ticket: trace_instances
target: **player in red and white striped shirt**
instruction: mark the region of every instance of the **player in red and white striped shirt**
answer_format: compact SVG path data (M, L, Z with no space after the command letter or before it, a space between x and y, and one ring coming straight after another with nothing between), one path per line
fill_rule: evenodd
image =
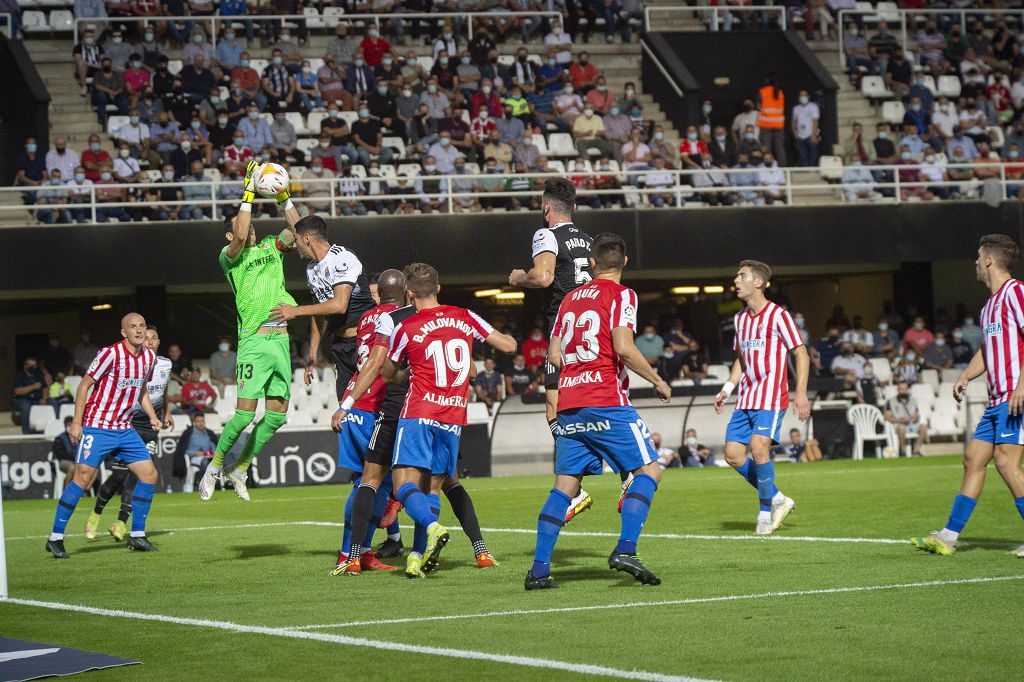
M743 260L734 281L737 295L747 306L735 316L735 349L738 353L729 378L715 399L715 410L720 414L733 390L739 385L738 401L727 428L725 458L758 492L760 506L756 528L756 534L767 535L778 529L796 504L776 488L774 469L770 454L771 447L778 443L784 414L789 405L787 353L793 352L796 363L796 406L800 420L806 420L810 413L807 391L809 357L798 329L789 313L765 297L764 291L771 278L771 269L766 263L753 260Z
M988 463L994 459L998 470L1012 493L1019 513L1024 517L1024 471L1020 468L1024 451L1024 384L1021 380L1021 364L1024 359L1024 285L1010 274L1020 255L1019 246L1010 238L999 233L981 237L976 264L977 278L989 288L991 295L981 312L980 321L984 335L982 346L961 374L953 388L954 399L960 402L970 380L986 374L989 393L989 403L965 451L964 474L959 494L955 497L946 527L926 537L912 539L912 543L922 550L943 555L955 553L959 535L969 519L983 488ZM1024 559L1024 545L1015 553Z
M155 412L146 387L156 363L156 354L145 346L146 322L140 314L129 313L121 321L122 342L102 349L90 366L76 393L74 418L69 430L70 440L77 445L75 480L66 487L58 501L53 528L45 548L57 558L69 558L63 544L64 531L84 490L90 486L98 468L107 457L116 454L139 479L132 497L132 529L128 541L129 550L151 551L155 549L145 537L145 526L157 479L157 472L146 446L136 430L132 428L132 416L136 404L140 405L149 418L151 427L158 432L163 426Z

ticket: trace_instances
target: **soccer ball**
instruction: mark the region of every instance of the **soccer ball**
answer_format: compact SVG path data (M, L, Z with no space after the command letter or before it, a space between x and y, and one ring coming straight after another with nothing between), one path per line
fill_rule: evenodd
M257 193L266 198L274 198L281 192L288 188L290 181L289 173L284 167L276 163L269 162L261 165L255 172L255 184Z

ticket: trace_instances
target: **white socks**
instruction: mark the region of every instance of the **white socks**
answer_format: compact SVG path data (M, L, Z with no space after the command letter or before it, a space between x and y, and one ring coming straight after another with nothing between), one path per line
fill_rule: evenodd
M948 542L957 542L959 534L959 532L952 531L947 528L943 528L938 534L940 538Z

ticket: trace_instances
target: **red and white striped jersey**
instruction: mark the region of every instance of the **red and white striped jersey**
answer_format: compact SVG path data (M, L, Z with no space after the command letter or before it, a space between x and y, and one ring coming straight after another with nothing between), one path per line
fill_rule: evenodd
M991 296L983 308L980 318L981 327L984 333L983 349L990 400L990 405L996 405L1007 401L1019 381L1021 361L1024 357L1024 340L1020 330L1024 323L1024 285L1019 280L1011 278L1006 281L995 294Z
M562 366L559 378L558 412L583 407L614 407L631 405L628 395L629 383L625 365L613 347L612 330L617 327L628 327L635 335L637 314L637 295L632 289L611 280L598 278L568 293L562 301L552 333L560 339L562 359Z
M343 399L354 389L358 377L364 366L372 348L375 344L376 328L378 320L381 316L397 309L396 305L388 303L379 305L365 312L360 319L357 329L357 371L350 381ZM381 377L378 375L371 386L353 406L354 408L373 413L378 412L384 399L386 387Z
M145 390L147 383L151 378L156 362L156 354L144 345L138 355L134 355L129 351L127 342L123 341L101 349L86 373L96 381L85 406L82 426L112 430L122 430L131 428L133 409Z
M802 337L790 314L771 301L755 316L748 307L736 314L734 319L735 331L734 350L739 352L742 362L744 374L739 383L737 409L752 410L786 410L789 403L787 351L803 345Z
M397 365L403 358L407 359L410 370L410 389L399 418L424 418L447 424L465 426L470 384L469 379L472 367L472 345L474 341L485 341L494 330L489 324L472 311L454 306L442 305L421 310L399 323L393 331L390 342L389 358Z

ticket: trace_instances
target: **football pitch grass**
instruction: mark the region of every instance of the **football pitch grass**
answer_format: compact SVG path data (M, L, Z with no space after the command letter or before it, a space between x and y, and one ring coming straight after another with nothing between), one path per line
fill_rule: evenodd
M465 480L499 568L478 570L467 538L455 529L437 572L415 582L396 572L331 577L347 486L253 490L249 505L220 490L208 504L191 495L156 495L149 530L158 553L136 555L104 534L90 543L80 534L92 502L85 498L68 527L69 561L56 561L43 552L55 501L6 501L4 506L11 599L0 603L0 636L84 649L141 660L144 665L91 673L95 679L340 679L350 675L388 679L564 679L584 677L741 680L1010 679L1018 677L1024 595L1024 562L1010 551L1024 540L1024 525L995 470L954 557L930 556L912 548L907 539L942 527L960 480L959 456L906 460L837 461L777 467L779 485L798 505L783 529L770 539L755 538L756 492L730 469L669 470L659 489L638 551L663 584L650 588L606 567L619 531L617 476L586 479L595 506L563 529L552 563L559 590L524 592L522 579L531 564L537 514L551 486L552 476ZM116 517L116 500L104 516L104 528ZM446 504L441 521L457 526ZM412 529L402 529L408 548Z

